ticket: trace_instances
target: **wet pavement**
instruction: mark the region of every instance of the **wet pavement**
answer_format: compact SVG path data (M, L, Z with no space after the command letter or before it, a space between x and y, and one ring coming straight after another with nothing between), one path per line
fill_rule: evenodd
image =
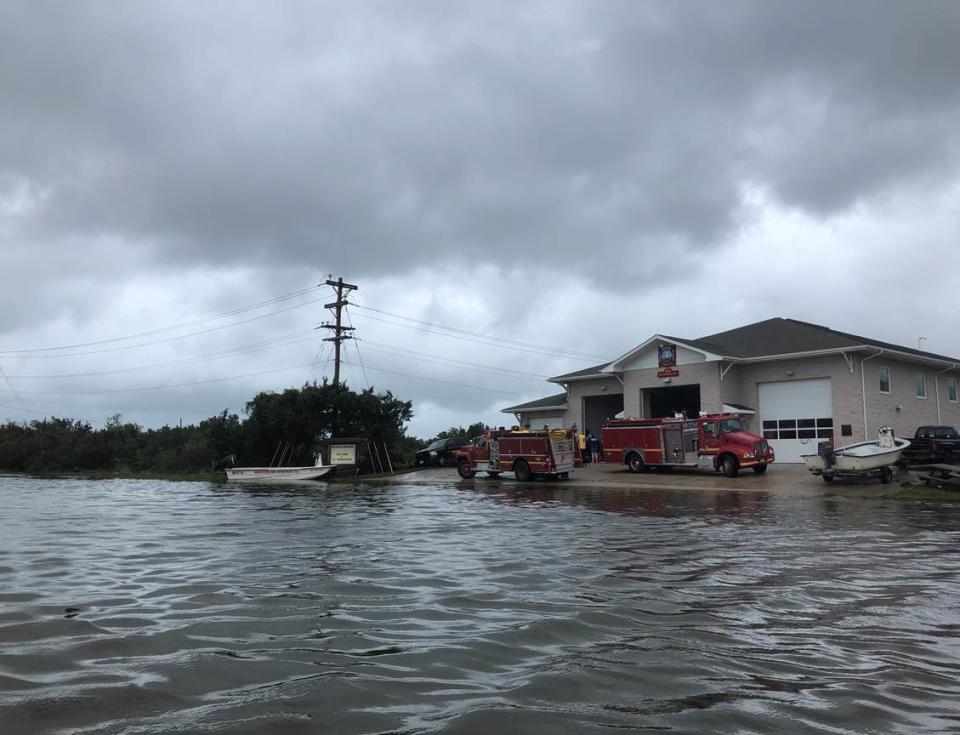
M625 466L608 463L592 463L574 471L570 479L546 482L596 488L606 488L624 490L666 489L678 491L717 490L726 491L774 493L780 495L814 496L831 495L858 495L877 496L887 494L901 483L916 478L910 472L899 471L890 485L884 485L877 478L861 482L837 481L828 485L808 471L804 465L792 464L772 464L765 474L759 475L750 470L742 472L735 478L727 478L722 473L693 469L652 470L647 473L632 473ZM508 472L497 478L488 478L481 473L471 480L462 480L454 469L434 467L383 479L387 482L421 484L475 483L479 486L489 483L519 484ZM537 485L546 481L536 480Z

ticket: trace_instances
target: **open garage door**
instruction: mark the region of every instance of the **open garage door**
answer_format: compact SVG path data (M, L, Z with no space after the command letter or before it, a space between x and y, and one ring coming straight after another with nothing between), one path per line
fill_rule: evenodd
M818 442L833 437L833 414L832 387L830 378L759 383L759 411L763 434L775 451L777 461L785 463L799 463L803 454L816 453Z

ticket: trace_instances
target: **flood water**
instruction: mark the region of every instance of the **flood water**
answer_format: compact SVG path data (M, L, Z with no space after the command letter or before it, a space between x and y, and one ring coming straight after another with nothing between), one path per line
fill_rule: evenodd
M584 490L563 483L526 485L478 481L458 484L273 488L145 481L35 480L0 476L0 733L598 733L602 732L875 733L956 732L960 727L960 514L958 505L779 494L775 492Z

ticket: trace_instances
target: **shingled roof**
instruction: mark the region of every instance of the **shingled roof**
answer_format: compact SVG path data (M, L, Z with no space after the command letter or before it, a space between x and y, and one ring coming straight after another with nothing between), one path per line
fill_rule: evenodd
M876 348L894 351L929 360L960 364L960 358L946 356L835 330L827 327L793 319L777 317L695 339L690 339L661 335L654 336L679 344L698 349L729 360L750 359L836 350L857 350ZM609 363L554 377L548 380L559 383L609 375L602 370L614 363Z
M603 368L610 364L608 361L595 366L549 378L550 381L561 382L571 379L578 379L592 377L609 377L601 371Z
M719 355L745 358L860 347L871 342L834 331L829 328L785 318L774 318L692 340L677 340Z
M567 393L562 393L550 396L514 406L501 409L501 412L508 413L515 413L533 410L551 410L549 409L564 410L567 406Z
M959 363L958 359L835 330L824 326L787 318L773 318L731 330L692 340L677 340L704 350L729 357L751 358L828 350L873 347L892 350L925 358Z

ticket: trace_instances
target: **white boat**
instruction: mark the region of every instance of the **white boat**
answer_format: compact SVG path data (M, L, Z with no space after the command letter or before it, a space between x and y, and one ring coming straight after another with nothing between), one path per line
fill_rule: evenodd
M246 482L277 482L315 480L321 478L332 470L333 465L322 465L320 456L318 453L315 466L291 467L278 466L272 467L232 467L224 469L228 480Z
M877 441L856 443L833 449L826 447L816 454L801 455L807 467L814 475L822 475L827 482L836 477L866 476L877 472L884 482L889 482L892 478L891 466L899 460L902 453L910 444L908 440L895 438L890 427L881 427Z

